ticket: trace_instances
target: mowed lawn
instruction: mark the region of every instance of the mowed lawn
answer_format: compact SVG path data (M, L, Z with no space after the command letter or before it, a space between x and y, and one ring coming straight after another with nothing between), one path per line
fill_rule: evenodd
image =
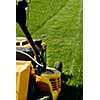
M47 43L47 62L48 66L53 67L54 62L60 60L58 61L62 61L63 65L63 72L65 76L69 75L73 76L70 78L72 79L64 80L65 84L72 86L77 86L82 85L83 81L83 28L82 24L83 25L82 21L83 21L82 15L83 13L82 4L82 0L31 0L31 2L29 4L29 13L27 25L33 39L34 38L40 38ZM24 35L17 24L16 31L17 32L16 36L24 36Z

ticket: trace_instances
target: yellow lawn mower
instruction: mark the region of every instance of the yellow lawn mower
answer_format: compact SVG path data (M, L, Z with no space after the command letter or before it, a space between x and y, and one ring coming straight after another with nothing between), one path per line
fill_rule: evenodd
M16 100L57 100L59 94L61 90L61 76L62 64L61 62L56 62L54 65L55 68L51 68L47 66L46 61L46 43L45 43L40 39L34 40L32 39L30 34L26 26L26 7L28 7L26 0L19 0L17 5L16 6L16 22L18 23L22 30L25 35L25 37L16 37Z

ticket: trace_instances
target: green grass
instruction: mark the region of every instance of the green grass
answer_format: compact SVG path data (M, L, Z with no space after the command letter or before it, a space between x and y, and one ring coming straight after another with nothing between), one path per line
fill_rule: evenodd
M67 81L64 80L65 84L69 85L74 86L82 85L83 81L83 28L82 24L83 26L82 19L83 21L82 14L82 0L31 0L30 4L29 5L29 14L28 21L27 25L33 39L34 38L40 38L47 43L47 62L49 66L53 66L53 63L57 60L62 61L63 65L63 73L66 75L72 75L73 77ZM17 33L16 36L23 36L20 29L18 25L17 25L16 29Z

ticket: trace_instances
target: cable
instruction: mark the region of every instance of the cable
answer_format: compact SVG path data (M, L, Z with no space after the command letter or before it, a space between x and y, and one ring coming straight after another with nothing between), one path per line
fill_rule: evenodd
M44 66L36 61L35 59L28 54L22 51L18 50L16 50L16 52L26 55L28 57L39 66L43 68Z

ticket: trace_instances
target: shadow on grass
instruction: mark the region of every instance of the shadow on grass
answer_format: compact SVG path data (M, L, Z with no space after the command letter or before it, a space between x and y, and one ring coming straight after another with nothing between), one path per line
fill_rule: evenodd
M62 82L63 80L61 88L61 93L59 95L58 100L83 100L83 85L77 87L75 86L69 86L63 82L67 82L69 78L70 79L74 76L70 75L67 75L67 76L62 73Z

